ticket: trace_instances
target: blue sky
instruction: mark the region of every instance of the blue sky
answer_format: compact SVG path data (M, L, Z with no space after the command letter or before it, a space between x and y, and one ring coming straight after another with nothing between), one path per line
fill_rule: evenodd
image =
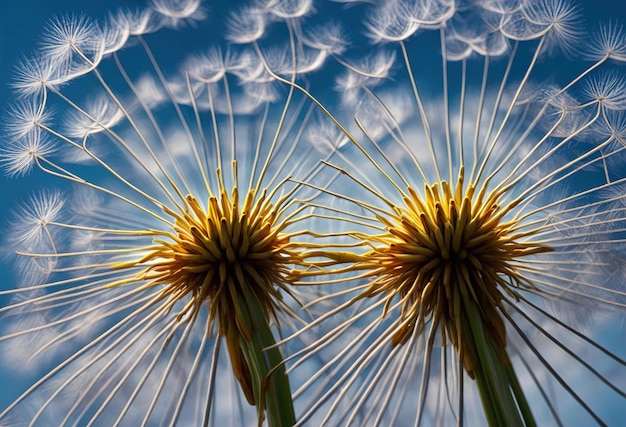
M129 7L145 5L148 1L140 0L0 0L0 113L5 113L7 104L11 103L12 93L8 85L11 80L15 64L22 56L30 54L40 38L41 29L51 17L68 13L82 13L97 19L106 16L107 12L114 10L122 6ZM589 23L593 23L599 20L626 20L626 3L622 0L583 0L576 3L581 4L584 15ZM7 180L3 173L0 177L0 195L4 201L0 221L1 225L6 217L7 208L13 205L18 200L23 199L25 189L32 189L37 183L34 177ZM226 2L230 5L240 3L246 5L246 1L239 0L232 2ZM209 5L216 2L208 1Z
M143 0L43 0L0 0L0 111L4 112L12 97L11 89L6 85L11 79L14 64L24 55L29 55L38 42L42 26L54 15L69 13L84 13L97 19L106 15L107 11L114 10L119 6L140 5L146 4ZM0 196L3 202L0 212L0 229L4 229L11 207L28 196L41 182L38 173L28 177L9 179L2 175L0 177ZM623 0L585 0L577 3L582 4L584 15L591 24L599 19L626 20L626 6ZM10 288L12 280L8 269L3 265L5 275L1 288ZM232 4L237 2L227 2Z
M141 5L146 2L138 0L125 1L121 0L94 1L64 0L1 0L0 5L0 110L3 118L8 104L11 102L12 92L8 85L12 78L16 62L22 57L31 54L40 38L42 28L51 17L68 13L84 13L95 18L105 17L108 11L113 10L124 5L136 4ZM0 194L5 201L3 207L2 224L6 216L4 207L9 207L22 198L26 189L31 189L37 184L36 178L8 179L2 174L0 181Z

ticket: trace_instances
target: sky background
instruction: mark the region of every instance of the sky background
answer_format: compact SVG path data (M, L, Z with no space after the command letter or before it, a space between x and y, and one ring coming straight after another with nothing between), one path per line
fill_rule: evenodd
M82 13L97 19L105 17L108 12L122 6L145 5L147 1L139 0L0 0L0 115L5 121L7 105L12 102L12 93L9 84L16 63L22 56L30 55L40 38L41 29L52 16L68 13ZM10 179L0 172L0 196L2 200L0 207L0 233L5 232L12 207L21 200L25 200L41 183L41 174L34 173L30 176ZM586 0L578 2L588 23L594 23L600 20L626 21L626 0ZM11 270L3 263L0 267L3 271L0 288L4 289L12 287L13 279ZM229 7L238 3L248 3L238 0L230 1L214 0L214 9ZM0 377L1 389L7 388L6 380ZM0 132L0 142L6 144ZM208 1L209 9L212 2ZM0 264L4 261L0 257Z
M107 13L121 7L140 7L146 4L149 0L0 0L0 116L4 121L7 105L11 103L12 92L9 86L16 64L20 58L31 53L40 39L42 28L51 17L70 13L87 15L96 19L106 17ZM591 24L600 21L626 21L626 0L582 0L575 3L581 5L586 21ZM30 189L37 184L36 177L30 177L15 179L8 179L0 173L0 195L3 201L0 211L0 225L5 224L7 208L14 205L16 201L24 198L24 189ZM210 0L205 2L214 16L220 14L220 10L239 4L248 4L247 0L224 1L220 0Z

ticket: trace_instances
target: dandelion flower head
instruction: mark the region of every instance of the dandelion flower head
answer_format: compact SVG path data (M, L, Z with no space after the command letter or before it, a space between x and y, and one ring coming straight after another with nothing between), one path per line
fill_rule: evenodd
M320 367L295 395L315 391L309 407L299 422L326 425L515 425L589 423L608 424L615 407L624 405L624 347L620 343L594 337L588 327L601 325L607 311L623 319L626 290L624 286L624 184L625 34L621 24L606 23L590 31L577 4L566 1L390 1L373 4L349 2L367 18L347 38L370 41L333 57L342 69L334 79L341 105L326 112L335 118L346 141L327 165L338 177L327 190L329 212L344 217L343 237L361 244L361 251L334 251L341 268L327 269L344 277L309 305L320 307L320 317L296 335L309 343L292 357L297 365L324 354ZM599 391L615 399L611 407L594 398Z
M16 210L8 242L17 256L20 286L3 291L3 330L0 339L13 363L36 375L31 385L0 410L0 420L28 425L132 425L250 423L294 417L287 408L278 407L264 394L276 377L275 393L290 394L279 349L265 350L274 343L272 335L298 322L299 295L290 286L308 266L305 251L313 245L305 202L318 192L298 182L318 182L320 151L302 138L313 111L307 97L277 81L263 69L250 42L264 34L264 23L281 18L269 8L233 10L222 26L206 33L216 23L210 9L196 0L153 0L142 9L113 11L103 23L78 14L52 18L35 53L20 62L12 85L18 97L3 121L7 136L1 159L8 176L39 174L59 189L42 189ZM186 31L207 37L199 46L181 54L160 46L184 46ZM316 69L290 70L288 54L282 59L287 78ZM279 46L289 52L286 42Z

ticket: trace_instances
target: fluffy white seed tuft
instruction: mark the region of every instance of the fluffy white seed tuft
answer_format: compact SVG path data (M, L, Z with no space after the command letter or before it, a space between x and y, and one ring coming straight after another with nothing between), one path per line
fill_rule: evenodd
M206 9L202 7L200 0L152 0L152 6L155 12L160 15L162 21L162 25L171 28L178 28L187 24L206 19L207 15Z
M0 162L4 168L7 175L11 177L25 175L29 173L36 162L47 157L55 151L52 143L36 129L21 137L13 140L11 144L5 144L0 155Z

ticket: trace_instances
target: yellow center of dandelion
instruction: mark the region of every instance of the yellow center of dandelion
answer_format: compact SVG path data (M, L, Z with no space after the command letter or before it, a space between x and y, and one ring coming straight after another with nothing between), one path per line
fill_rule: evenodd
M146 278L152 279L152 284L166 284L164 293L180 300L191 293L192 298L180 314L198 310L204 302L209 301L210 322L217 317L219 321L219 333L225 336L233 325L233 314L235 310L235 302L244 288L258 299L267 316L275 316L275 300L280 300L281 296L276 284L282 283L290 270L284 265L290 258L286 245L290 242L287 236L282 236L276 222L277 208L267 201L264 194L254 203L254 192L249 192L241 211L238 205L237 188L230 199L224 191L219 198L211 196L208 201L208 210L204 210L193 196L187 195L186 200L190 211L182 215L176 215L175 238L171 241L157 240L163 246L152 253L153 263L146 273ZM242 327L241 333L249 339L249 331Z
M289 265L301 261L298 248L290 243L288 234L283 232L287 222L278 219L288 197L281 198L272 204L266 190L257 197L254 190L249 191L241 207L239 201L238 191L235 187L230 198L223 187L219 197L209 196L206 210L192 195L186 196L183 214L164 208L175 220L173 233L154 233L167 236L167 240L156 237L149 253L140 260L118 264L117 269L143 265L147 267L134 277L134 281L147 281L146 288L161 285L158 300L163 302L168 311L186 301L177 314L178 321L193 321L203 306L208 310L207 334L211 331L213 322L218 321L218 334L225 338L234 372L249 402L255 404L249 362L242 351L242 339L250 343L259 331L259 318L266 323L271 319L277 322L276 311L283 310L281 290L287 291L286 287L293 272Z
M386 295L385 313L389 309L395 296L400 296L401 310L398 327L392 337L393 346L406 343L417 327L422 332L427 322L431 321L440 328L444 345L449 339L457 351L468 373L471 377L477 362L469 340L475 339L466 327L472 315L468 312L468 304L473 304L477 309L483 329L491 339L502 362L507 361L505 328L501 313L505 294L518 300L517 289L526 285L521 275L518 262L522 257L552 250L547 247L526 241L519 242L526 234L519 231L517 220L503 221L504 217L519 201L500 206L498 193L485 194L484 187L478 194L474 185L470 185L463 191L463 169L454 190L445 181L426 187L424 199L410 187L404 199L405 207L396 207L391 220L383 219L388 233L373 238L380 246L364 255L367 264L375 263L376 278L362 297Z

